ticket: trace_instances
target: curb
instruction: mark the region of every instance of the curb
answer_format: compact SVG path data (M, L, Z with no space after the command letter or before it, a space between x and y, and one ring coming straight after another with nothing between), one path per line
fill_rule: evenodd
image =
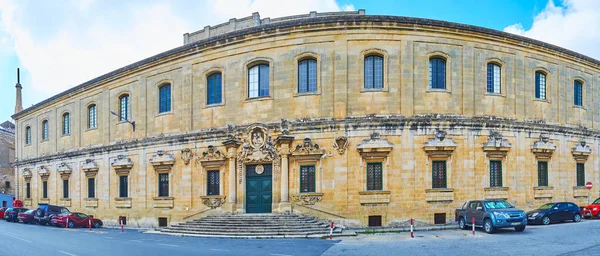
M298 238L319 239L325 236L320 234L312 235L281 235L259 236L239 236L217 235L201 235L193 234L175 233L171 233L151 230L143 232L145 234L167 235L171 236L186 237L190 237L213 238L220 238L243 239L270 239L293 238ZM336 236L334 233L334 237Z
M352 229L355 233L362 234L388 233L393 233L410 232L410 227L403 227L399 228L383 228L361 229ZM442 226L428 226L414 227L414 231L425 231L446 230L458 230L458 227L455 225L444 225Z

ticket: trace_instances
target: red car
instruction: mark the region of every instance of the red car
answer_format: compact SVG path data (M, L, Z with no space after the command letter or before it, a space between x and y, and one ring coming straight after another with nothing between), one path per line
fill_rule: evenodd
M34 218L35 210L28 210L25 212L18 213L18 215L17 220L25 224L32 223L34 222Z
M91 225L95 228L99 228L103 226L103 222L99 219L94 218L85 214L77 212L71 212L73 213L61 214L53 215L51 219L50 218L50 223L58 227L65 227L68 219L68 228L81 227L89 227L91 219Z
M600 198L598 198L591 204L585 207L584 208L582 211L582 216L583 214L584 218L590 218L594 217L595 218L600 217L599 215L600 211Z
M0 219L4 219L4 215L5 211L9 208L5 207L1 207L0 210Z

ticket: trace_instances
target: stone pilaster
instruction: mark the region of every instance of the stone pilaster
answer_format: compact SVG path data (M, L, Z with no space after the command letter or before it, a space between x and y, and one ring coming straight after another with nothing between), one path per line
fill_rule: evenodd
M291 204L289 198L289 165L290 145L294 138L293 136L286 135L282 135L277 138L277 143L280 144L280 148L279 153L281 157L281 185L280 196L281 200L279 206L279 212L291 212Z
M228 183L228 190L227 194L226 203L222 206L226 212L236 212L236 199L237 195L236 190L236 162L237 148L240 144L240 142L236 140L228 140L222 143L227 147L227 153Z

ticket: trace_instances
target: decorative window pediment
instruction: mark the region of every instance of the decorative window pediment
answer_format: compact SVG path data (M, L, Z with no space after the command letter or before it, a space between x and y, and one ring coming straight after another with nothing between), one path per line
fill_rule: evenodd
M87 177L92 177L96 175L99 169L99 168L96 162L91 159L86 159L84 164L82 165L82 169Z
M42 180L46 181L48 178L50 174L49 169L48 171L47 167L42 165L38 167L38 174L42 179Z
M59 166L57 170L57 171L60 175L62 179L69 179L70 176L72 172L72 168L65 162L61 162Z
M159 150L156 155L153 156L150 160L150 162L153 166L156 171L170 171L175 162L175 157L171 154L166 154L164 150Z
M22 175L27 183L28 182L31 180L32 174L31 170L29 168L25 168L22 172Z
M492 132L488 137L487 142L483 144L483 151L487 154L489 158L504 158L510 149L512 145L508 141L507 139L503 139L501 134L497 132Z
M226 157L226 155L221 152L218 148L212 145L209 145L207 150L201 153L203 154L197 158L196 162L204 167L217 167L225 165Z
M372 133L370 139L363 140L362 144L358 144L357 148L361 156L366 159L377 158L383 158L387 157L390 152L393 148L393 145L389 143L387 139L381 139L379 133Z
M591 153L591 150L588 144L587 146L585 141L581 141L575 145L577 146L571 150L574 158L577 162L585 162L588 158Z
M446 138L446 131L437 131L434 138L428 140L428 142L424 144L423 148L430 157L435 158L447 158L451 156L457 145L451 138Z
M540 139L534 143L531 150L535 154L536 158L541 159L547 159L551 158L552 154L556 150L556 146L551 142L547 136L540 136Z
M313 160L315 161L320 159L325 152L325 149L321 148L317 143L313 143L311 139L309 138L305 138L301 144L296 145L296 146L291 152L292 156L296 159L300 161L303 160Z
M114 159L112 164L111 165L115 170L115 172L119 175L128 175L130 171L133 166L133 163L131 159L126 157L122 155L118 155L116 159Z

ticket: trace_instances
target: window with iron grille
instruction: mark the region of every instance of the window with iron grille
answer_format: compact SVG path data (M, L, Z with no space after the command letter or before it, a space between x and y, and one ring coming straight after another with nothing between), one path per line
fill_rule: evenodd
M446 89L446 60L441 58L431 58L429 61L429 88L436 89Z
M69 198L69 181L67 180L63 180L63 198Z
M88 198L95 198L95 178L88 178Z
M501 68L498 64L492 63L488 63L487 68L487 92L490 93L497 93L497 94L501 93Z
M381 190L383 189L382 182L382 163L367 163L367 190Z
M162 113L171 111L171 85L169 84L164 84L159 87L159 113Z
M542 72L539 71L535 73L535 98L540 99L546 99L546 74Z
M502 187L502 162L497 160L494 160L490 161L490 187Z
M219 195L220 193L220 178L219 171L208 171L207 174L207 195L211 196L214 195Z
M42 123L42 140L46 141L47 140L49 139L49 125L47 120L44 120Z
M384 72L383 61L383 57L378 55L371 55L365 57L364 62L364 89L383 89L383 78Z
M124 121L129 120L129 95L121 95L119 99L120 120L120 121Z
M69 113L65 113L63 116L63 128L62 133L63 135L67 135L70 134L70 115Z
M251 67L248 71L248 98L253 98L269 96L269 65L265 64L259 64Z
M544 162L540 161L538 163L538 186L542 187L543 186L548 186L548 162Z
M576 169L577 179L577 186L585 186L585 168L584 163L577 163Z
M27 199L31 198L31 186L29 182L27 183L26 184L26 197Z
M88 106L88 128L95 128L97 127L97 123L96 106L95 104Z
M581 82L577 80L574 83L574 105L578 106L582 106L583 94L583 86Z
M27 145L31 144L31 127L27 126L29 127L26 127L26 143Z
M317 61L314 59L305 59L298 62L298 93L308 93L317 91Z
M128 196L128 176L119 176L119 197L123 198L127 198Z
M382 216L378 215L376 216L368 216L368 226L371 227L378 227L382 226Z
M446 172L446 161L433 161L432 166L432 188L447 188L446 179L447 181Z
M159 197L168 197L169 195L169 174L167 173L160 173L158 179L159 177Z
M434 224L446 224L446 213L434 213Z
M219 72L211 74L207 78L207 105L218 104L222 103L222 74Z
M42 198L48 198L47 189L47 181L43 181L42 184Z
M300 191L301 193L305 193L316 192L315 189L315 183L316 169L315 165L302 165L304 166L300 166Z
M168 225L168 219L164 217L159 217L158 219L158 223L159 227L167 227Z

